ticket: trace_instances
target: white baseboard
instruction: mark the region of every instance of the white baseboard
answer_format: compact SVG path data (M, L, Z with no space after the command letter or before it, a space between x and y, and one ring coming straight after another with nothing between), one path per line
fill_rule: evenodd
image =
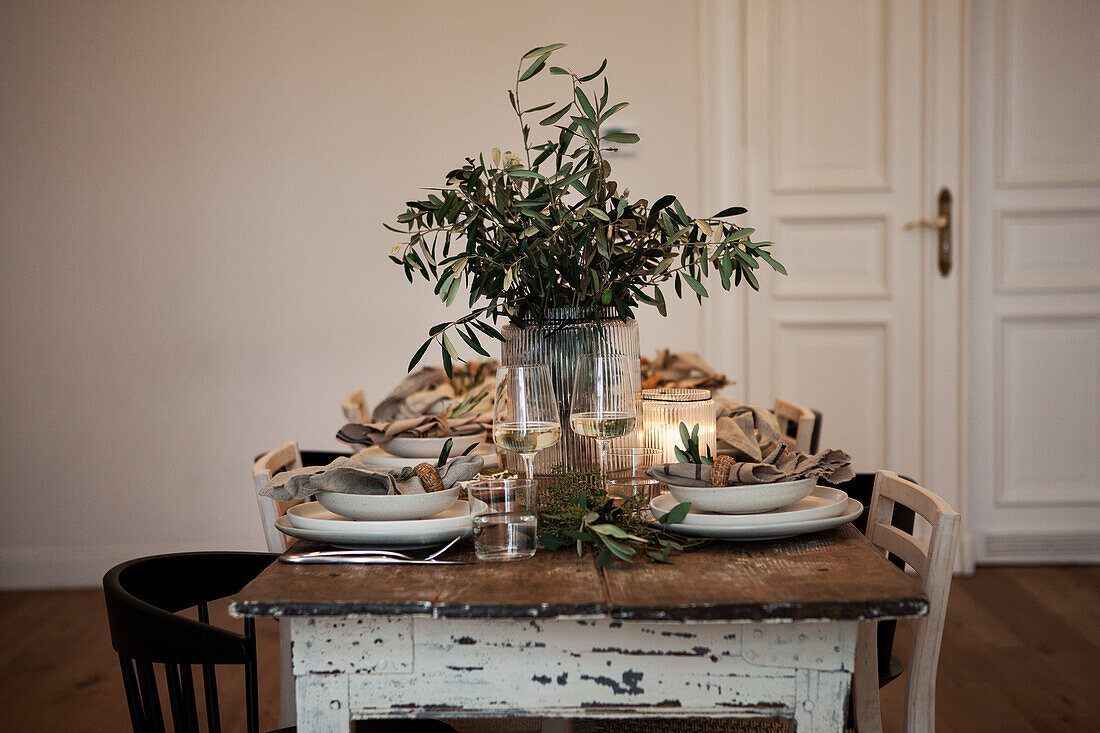
M0 589L7 590L29 589L56 589L101 587L103 575L113 566L128 559L152 555L180 552L209 550L213 546L201 542L170 543L70 547L0 548ZM237 546L217 545L218 550L265 551L263 547L241 543Z
M986 535L981 545L981 554L977 562L991 564L1091 564L1100 563L1100 533L1090 532L1057 533L1051 532L1041 533L1006 532Z

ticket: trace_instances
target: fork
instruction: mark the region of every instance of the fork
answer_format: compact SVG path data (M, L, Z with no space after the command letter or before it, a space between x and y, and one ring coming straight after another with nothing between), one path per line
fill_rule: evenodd
M306 562L310 559L335 558L375 557L382 558L389 558L401 561L420 562L430 562L434 561L458 542L462 537L455 537L451 541L428 556L423 558L416 558L401 552L378 549L328 550L316 551L286 556L283 562Z

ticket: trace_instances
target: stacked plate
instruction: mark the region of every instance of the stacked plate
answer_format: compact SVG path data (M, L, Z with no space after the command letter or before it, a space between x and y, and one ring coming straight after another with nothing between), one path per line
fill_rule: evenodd
M418 438L409 437L391 439L384 447L372 446L359 451L359 460L370 467L388 470L400 469L404 467L427 461L433 464L437 460L448 438ZM471 454L482 456L486 468L498 466L497 455L492 445L488 444L485 433L467 436L451 436L452 445L449 455L451 459L460 456L471 446L477 444Z
M846 493L837 489L818 486L799 501L770 511L738 514L710 512L693 508L681 522L667 525L668 531L685 536L729 540L769 540L786 538L825 530L841 526L858 517L863 509L859 501L849 498ZM655 519L661 519L680 503L671 493L664 493L651 500L650 509ZM737 487L727 487L725 491L737 491Z
M399 520L356 520L333 513L316 502L307 502L290 507L286 515L278 518L274 524L281 532L295 538L319 542L343 548L374 546L395 549L408 549L445 543L457 537L467 537L473 532L468 502L459 500L446 510L432 516L419 519Z

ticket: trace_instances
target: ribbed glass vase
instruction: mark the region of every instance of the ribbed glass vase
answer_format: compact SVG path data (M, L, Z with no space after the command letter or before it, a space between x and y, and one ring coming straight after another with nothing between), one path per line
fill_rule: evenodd
M554 466L559 464L573 470L597 471L599 464L598 449L594 440L575 434L569 427L570 403L577 360L582 353L617 351L633 359L636 384L640 385L640 351L638 325L633 319L625 321L618 318L613 307L601 310L599 328L593 321L591 309L578 308L549 309L543 324L518 327L510 322L501 329L505 339L501 349L501 361L504 366L531 363L546 364L549 369L554 390L560 406L560 417L563 433L558 444L536 454L534 465L536 478L549 476ZM642 417L639 396L638 427L632 434L609 442L611 447L639 447ZM524 465L519 455L505 450L505 463L513 471Z

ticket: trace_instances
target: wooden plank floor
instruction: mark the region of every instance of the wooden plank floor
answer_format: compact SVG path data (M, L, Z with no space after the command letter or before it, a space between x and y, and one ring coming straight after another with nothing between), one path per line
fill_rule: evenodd
M1077 567L982 567L973 577L954 579L941 657L938 692L938 731L996 731L1031 732L1100 730L1100 566ZM110 645L101 590L0 592L0 731L79 731L113 733L130 729L117 661ZM275 621L258 622L262 724L267 729L277 726L278 642ZM219 676L226 730L242 730L243 724L235 701L242 700L243 680L235 670L226 669ZM884 730L900 732L904 690L904 677L883 690ZM904 653L909 637L903 629L898 639ZM464 722L463 731L478 731L482 726ZM237 624L220 611L219 616L226 624Z

